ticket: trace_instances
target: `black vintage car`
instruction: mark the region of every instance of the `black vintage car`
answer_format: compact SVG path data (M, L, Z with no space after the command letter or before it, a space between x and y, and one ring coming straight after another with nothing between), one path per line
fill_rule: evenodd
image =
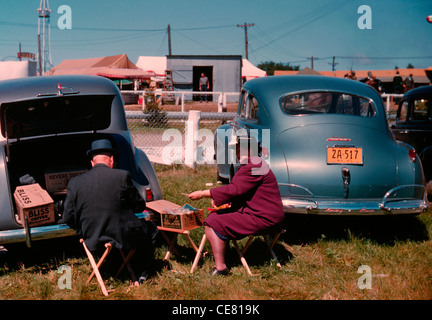
M428 183L432 180L432 86L423 86L409 91L403 96L399 104L395 122L391 127L391 129L396 139L407 143L413 147L419 155L422 163L425 177L425 182ZM432 189L428 187L429 198L431 197Z
M73 235L74 231L66 225L61 223L62 203L66 195L66 178L91 168L86 153L95 139L109 139L114 147L119 151L120 156L115 166L129 171L136 187L146 201L161 199L162 193L152 165L143 151L134 147L127 125L123 101L119 90L111 80L101 77L100 76L45 76L3 81L0 82L0 215L0 245L19 242L40 240ZM29 184L37 184L52 197L55 215L48 223L32 227L24 222L17 211L17 200L13 198L16 188ZM36 213L43 214L43 208Z

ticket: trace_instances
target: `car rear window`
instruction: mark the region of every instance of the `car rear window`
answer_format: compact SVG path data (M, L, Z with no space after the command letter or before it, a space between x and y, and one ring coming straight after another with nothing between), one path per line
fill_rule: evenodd
M284 96L280 101L281 108L286 114L291 115L324 114L344 114L365 117L374 117L376 113L375 107L371 100L363 97L343 93L323 92L310 92L306 93L302 93L289 95Z

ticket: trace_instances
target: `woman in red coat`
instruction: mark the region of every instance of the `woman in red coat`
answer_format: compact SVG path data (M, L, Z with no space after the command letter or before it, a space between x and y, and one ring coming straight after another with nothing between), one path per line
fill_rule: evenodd
M212 247L216 266L212 271L213 275L221 274L226 275L228 271L225 261L225 251L230 239L240 239L248 235L257 234L282 225L284 218L284 212L277 182L275 176L267 164L262 158L255 156L250 157L248 144L236 143L236 150L241 166L233 178L230 184L208 190L194 191L188 195L190 199L197 200L205 197L212 198L213 207L229 204L229 208L210 213L205 222L205 234ZM247 151L240 149L245 147Z

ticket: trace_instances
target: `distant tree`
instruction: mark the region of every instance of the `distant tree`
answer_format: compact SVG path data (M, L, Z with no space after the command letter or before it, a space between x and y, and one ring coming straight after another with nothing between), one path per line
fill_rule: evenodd
M295 71L299 70L300 66L293 66L288 63L284 63L280 62L277 63L273 61L264 61L266 62L261 62L257 67L265 71L266 71L267 75L274 75L274 71L277 70L290 70Z
M410 62L407 67L409 69L414 69L414 67Z

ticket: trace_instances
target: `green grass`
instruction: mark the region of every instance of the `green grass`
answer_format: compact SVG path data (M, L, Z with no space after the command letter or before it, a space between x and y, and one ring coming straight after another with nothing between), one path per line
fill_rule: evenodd
M415 217L319 217L293 216L287 217L287 231L276 245L275 250L283 265L281 270L267 257L262 242L256 239L246 256L255 277L248 277L233 248L227 252L228 261L231 266L231 274L226 277L210 277L208 273L214 267L211 255L202 259L195 274L189 273L195 253L181 236L178 241L179 254L171 256L171 269L165 268L161 262L167 249L166 244L159 247L156 252L159 267L157 275L140 287L129 286L127 272L118 279L107 279L108 287L114 289L108 298L103 296L95 280L87 287L84 282L92 270L77 240L72 238L35 243L31 249L20 246L10 246L8 254L0 256L0 299L51 300L100 300L104 299L125 300L151 299L156 300L236 300L334 300L428 300L432 299L432 215L429 211ZM180 165L171 166L155 165L165 199L180 204L188 202L198 208L206 209L210 204L209 198L193 202L180 194L206 188L206 182L216 186L216 171L214 167L201 166L196 169L186 168ZM72 289L60 289L58 281L62 275L57 271L61 265L70 266L72 271ZM358 273L359 266L369 266L371 271L371 289L360 289L357 282L364 273ZM203 231L202 228L191 231L192 238L198 244ZM210 252L208 243L205 249Z

